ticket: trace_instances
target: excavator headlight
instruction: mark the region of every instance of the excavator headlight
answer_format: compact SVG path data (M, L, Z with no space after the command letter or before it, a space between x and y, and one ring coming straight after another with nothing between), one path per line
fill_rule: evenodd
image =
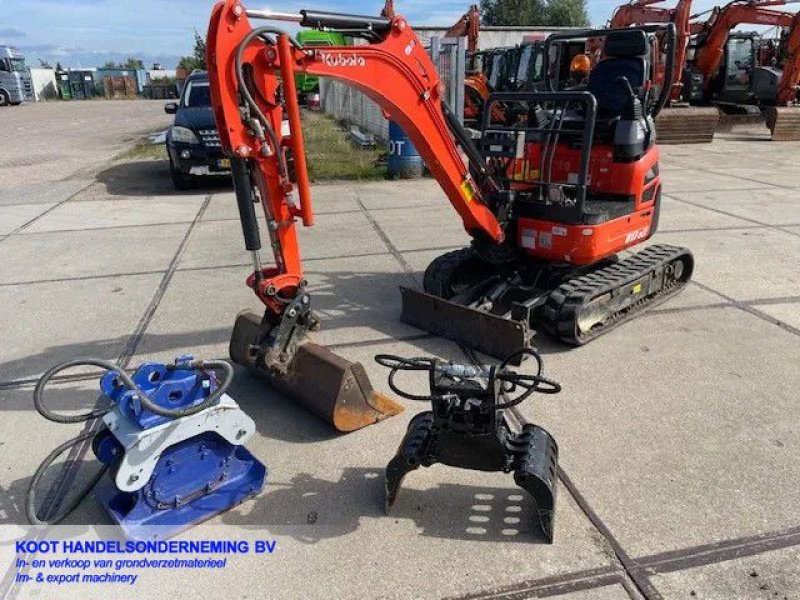
M174 126L171 130L171 139L175 142L190 144L199 144L199 140L194 132L187 128L178 126Z

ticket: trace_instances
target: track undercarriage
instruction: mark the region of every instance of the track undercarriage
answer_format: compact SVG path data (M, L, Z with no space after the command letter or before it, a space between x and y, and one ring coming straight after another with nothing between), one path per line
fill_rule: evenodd
M583 345L680 292L691 278L694 262L691 252L684 248L656 244L625 258L616 257L588 266L548 263L528 259L497 265L487 264L471 247L450 252L435 259L425 272L424 292L403 288L402 320L409 324L475 348L493 356L506 356L516 349L528 347L536 331L540 329L570 345Z

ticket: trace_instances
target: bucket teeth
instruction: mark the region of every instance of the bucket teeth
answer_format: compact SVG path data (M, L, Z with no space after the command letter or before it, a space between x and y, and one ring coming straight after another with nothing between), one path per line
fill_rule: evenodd
M231 341L230 352L232 360L246 367L252 372L267 379L274 387L342 432L354 431L400 413L404 410L403 406L395 402L385 395L373 389L363 365L351 362L317 344L306 342L301 344L289 364L285 374L274 373L259 364L257 357L259 345L265 337L261 317L247 310L238 316Z

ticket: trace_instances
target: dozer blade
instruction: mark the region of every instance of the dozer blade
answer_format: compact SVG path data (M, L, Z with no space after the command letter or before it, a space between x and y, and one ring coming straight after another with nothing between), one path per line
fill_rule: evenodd
M503 359L523 348L528 348L533 334L527 322L513 320L454 303L439 297L417 290L401 287L402 305L401 321L407 324L462 344L494 357Z
M342 432L351 432L403 412L404 408L385 395L374 390L362 364L349 361L319 345L309 342L301 343L285 374L272 373L256 360L258 346L263 338L262 319L252 311L245 311L237 317L230 344L230 355L233 361L248 368L252 372L268 380L271 385Z
M800 107L770 107L767 111L767 125L771 132L773 141L796 141L800 140Z
M664 145L673 144L685 144L708 143L712 142L720 116L719 110L715 107L687 107L664 108L656 119L657 142Z

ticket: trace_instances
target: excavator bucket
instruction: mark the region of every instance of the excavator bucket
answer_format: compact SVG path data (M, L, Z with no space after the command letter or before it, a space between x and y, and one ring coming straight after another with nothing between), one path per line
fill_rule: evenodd
M800 107L771 107L766 111L767 125L771 132L773 141L796 141L800 140Z
M663 109L656 119L657 140L659 144L687 144L708 143L712 142L720 117L719 110L715 107L675 107Z
M230 356L233 361L248 368L251 372L268 380L272 386L330 424L339 432L351 432L403 412L404 407L383 394L374 390L362 364L349 361L319 345L309 342L299 345L285 373L273 372L258 364L254 353L263 338L262 318L250 311L244 311L237 317L230 343Z

